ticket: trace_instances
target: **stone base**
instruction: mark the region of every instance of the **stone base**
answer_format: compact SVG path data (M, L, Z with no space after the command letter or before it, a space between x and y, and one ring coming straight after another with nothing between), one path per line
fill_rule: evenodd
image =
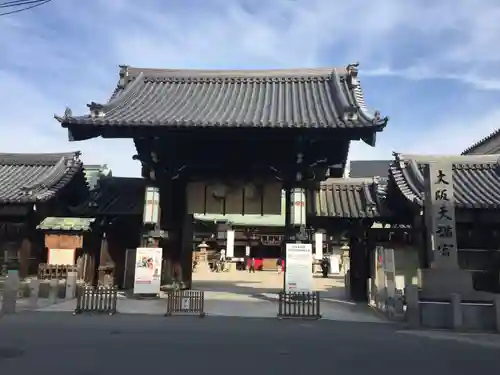
M232 262L227 262L225 265L225 267L227 271L228 272L232 272L236 271L236 263Z
M459 294L462 300L471 301L484 301L493 299L493 294L474 290L473 285L472 274L469 270L455 269L418 269L418 284L421 290L420 295L420 299L442 299L449 300L452 294Z
M202 261L198 263L195 270L195 274L197 272L210 272L210 267L208 262L206 261Z

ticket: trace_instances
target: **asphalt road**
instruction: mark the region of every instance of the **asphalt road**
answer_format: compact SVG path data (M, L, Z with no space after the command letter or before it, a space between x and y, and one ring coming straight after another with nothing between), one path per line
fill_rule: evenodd
M290 321L271 319L208 317L203 319L191 317L170 317L135 315L97 316L72 316L67 313L41 313L28 312L0 318L0 375L46 374L57 375L85 375L118 374L122 375L171 374L195 375L200 374L294 374L318 373L423 375L432 374L449 375L489 373L498 373L500 366L500 347L494 348L447 340L437 340L398 332L398 326L391 324L357 323L328 321Z

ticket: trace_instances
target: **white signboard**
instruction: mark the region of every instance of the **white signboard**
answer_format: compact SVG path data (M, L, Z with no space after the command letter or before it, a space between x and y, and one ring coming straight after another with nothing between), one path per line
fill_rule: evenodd
M285 292L313 292L312 254L312 244L286 243L286 250L285 275Z
M48 249L48 265L75 265L75 249Z
M134 285L134 294L160 294L161 275L162 255L162 248L137 248L136 253Z

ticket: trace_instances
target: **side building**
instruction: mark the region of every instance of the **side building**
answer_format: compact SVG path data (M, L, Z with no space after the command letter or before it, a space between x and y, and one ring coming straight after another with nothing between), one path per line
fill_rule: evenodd
M38 273L38 263L47 261L47 254L45 250L43 233L37 230L37 226L46 218L52 216L71 216L68 208L87 198L88 190L84 174L84 170L79 151L71 153L27 154L16 154L4 153L0 154L0 263L5 264L14 261L19 263L21 276Z

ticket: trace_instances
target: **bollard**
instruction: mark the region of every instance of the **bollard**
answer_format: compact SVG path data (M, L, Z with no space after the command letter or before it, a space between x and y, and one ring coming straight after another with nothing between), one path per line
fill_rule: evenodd
M408 324L411 328L418 328L420 325L420 313L419 294L419 290L418 286L414 285L408 285L405 289L405 294L407 307L406 312L406 320Z
M344 275L344 287L345 295L346 299L350 300L352 299L350 287L350 270L346 270L345 274Z
M500 332L500 294L499 296L498 294L494 296L494 309L496 321L496 330L499 334Z
M77 272L67 272L67 276L65 290L65 299L71 299L75 298L76 294L76 290Z
M8 270L6 279L4 285L4 291L2 305L2 314L14 314L16 311L16 305L19 287L20 282L19 278L19 274L18 270Z
M455 293L451 294L451 324L452 328L456 330L460 330L462 327L463 319L462 315L461 302L461 297L458 293Z
M30 280L29 289L29 303L30 307L34 309L38 308L38 302L40 286L40 280L36 279L32 279Z
M56 279L52 279L50 280L49 289L49 294L48 299L49 304L56 304L57 302L58 295L59 281Z

